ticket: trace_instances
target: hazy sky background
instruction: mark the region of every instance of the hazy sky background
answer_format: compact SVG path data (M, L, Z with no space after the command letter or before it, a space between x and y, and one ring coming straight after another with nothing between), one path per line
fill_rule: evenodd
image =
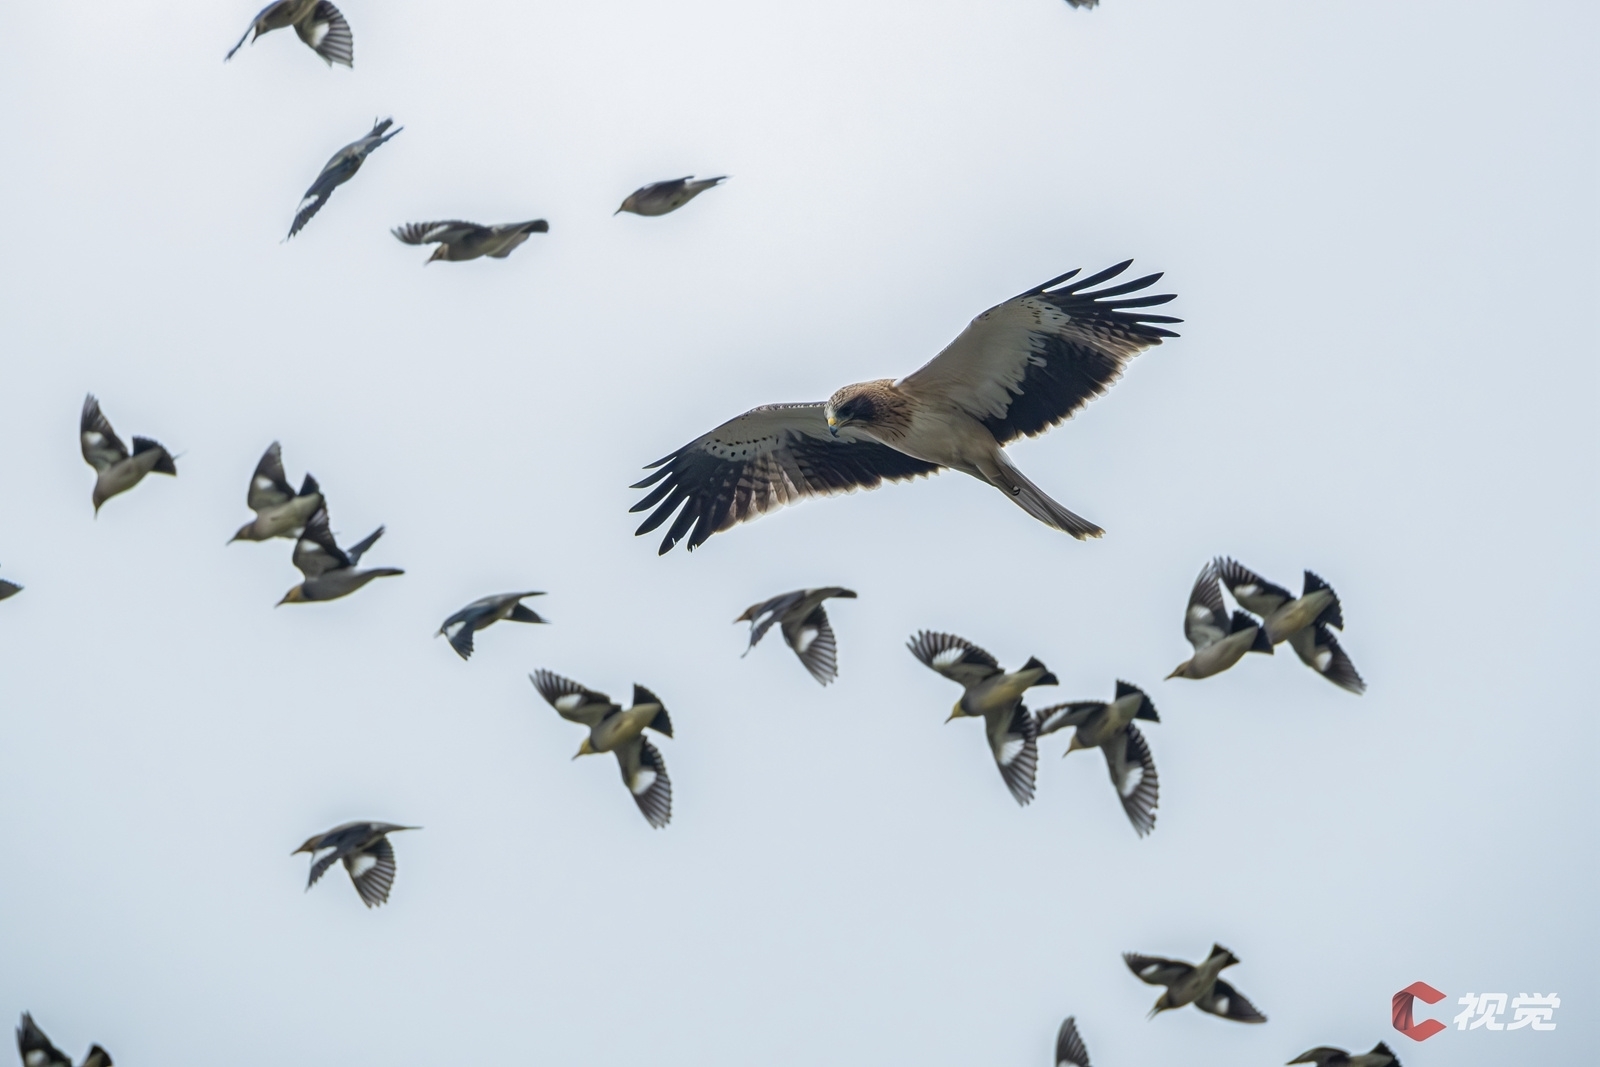
M1114 0L1077 12L1058 0L821 0L800 4L346 0L357 67L331 70L284 30L221 62L256 10L241 3L16 4L0 44L0 190L12 208L5 260L0 574L27 587L1 606L0 1021L28 1009L74 1058L98 1040L124 1065L418 1063L1047 1065L1059 1019L1075 1013L1096 1064L1280 1064L1310 1046L1393 1044L1409 1067L1593 1064L1600 1049L1595 898L1596 297L1596 11L1587 3ZM1012 456L1050 494L1109 531L1085 545L1036 523L990 488L957 475L799 506L661 559L627 513L640 467L756 403L825 398L837 385L916 369L984 308L1075 266L1093 271L1126 257L1165 274L1183 336L1141 356L1106 398ZM973 722L941 723L959 692L902 647L919 627L962 633L1011 667L1036 654L1062 679L1029 702L1109 697L1118 677L1146 687L1163 717L1146 731L1162 780L1158 826L1140 841L1119 809L1100 757L1044 742L1035 804L1014 805ZM1309 566L1338 589L1365 697L1335 689L1282 649L1206 682L1160 681L1188 653L1180 618L1196 570L1221 552L1294 589ZM337 603L272 608L297 577L287 541L229 546L260 451L278 438L293 482L314 471L344 544L388 524L366 561L408 570ZM673 824L652 832L629 800L610 757L570 762L583 734L538 699L525 675L543 666L620 697L638 680L672 711ZM1463 992L1559 992L1556 1032L1446 1033L1416 1046L1389 1029L1389 995L1419 979L1451 995L1421 1015L1449 1018ZM1159 991L1128 974L1119 952L1201 956L1216 939L1243 958L1228 976L1272 1021L1249 1028L1186 1010L1144 1020ZM826 583L861 592L832 609L842 676L822 690L774 635L744 661L739 611L768 595ZM305 836L357 817L406 822L390 904L367 912L340 871L306 895ZM122 436L151 435L179 455L177 480L153 477L94 516L75 426L91 389ZM552 226L506 260L434 265L386 231L409 220L542 218ZM281 243L301 193L330 154L388 114L404 127L291 243ZM479 595L529 587L554 625L489 629L466 665L432 631ZM667 218L610 217L623 195L653 179L727 173L733 180Z

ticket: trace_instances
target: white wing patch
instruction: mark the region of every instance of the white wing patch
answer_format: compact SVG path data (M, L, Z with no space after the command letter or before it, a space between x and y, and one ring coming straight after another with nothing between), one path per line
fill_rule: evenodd
M1026 742L1024 738L1010 737L1005 740L998 751L997 758L999 763L1003 766L1009 766L1018 756L1025 746Z
M817 638L819 631L814 628L808 628L801 630L796 636L795 651L803 655L810 647Z
M959 647L952 647L941 651L934 656L932 662L936 670L956 665L964 658L967 650Z
M1143 779L1144 773L1142 766L1133 765L1129 767L1119 790L1121 797L1129 797L1136 791Z
M328 34L330 27L329 22L319 22L313 24L311 30L311 35L307 43L314 49L319 48Z
M41 1067L48 1062L48 1054L41 1050L35 1049L27 1052L24 1056L24 1063L30 1067Z
M379 861L373 856L366 853L359 853L350 857L347 861L349 872L352 878L359 878L375 867Z
M629 787L632 793L637 796L648 792L657 779L657 773L651 769L642 767L635 775Z
M1326 649L1318 651L1314 659L1313 667L1320 673L1326 673L1329 666L1333 658L1332 650Z
M88 431L83 434L84 439L92 446L97 446L103 443L105 439L103 435L96 431Z
M263 476L259 476L254 479L254 484L257 489L265 490L274 488L275 483L271 478Z
M572 711L584 704L584 694L570 693L558 697L554 702L554 706L561 711Z

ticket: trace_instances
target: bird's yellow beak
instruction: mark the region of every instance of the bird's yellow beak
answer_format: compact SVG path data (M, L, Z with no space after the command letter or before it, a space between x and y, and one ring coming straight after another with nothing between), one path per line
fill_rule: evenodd
M830 434L836 438L838 435L837 419L832 415L827 415L827 423Z
M1063 753L1063 758L1068 755L1073 751L1087 747L1080 743L1077 733L1075 731L1069 742L1068 748Z
M596 750L592 746L590 741L587 737L581 744L579 749L573 758L575 760L584 755L595 754Z
M297 585L289 590L279 602L275 606L281 606L286 603L295 603L303 601L302 586Z
M1170 674L1166 676L1164 680L1168 680L1180 676L1183 669L1186 664L1181 664L1170 673Z
M951 713L945 721L947 723L959 717L964 717L964 713L959 702L953 708Z

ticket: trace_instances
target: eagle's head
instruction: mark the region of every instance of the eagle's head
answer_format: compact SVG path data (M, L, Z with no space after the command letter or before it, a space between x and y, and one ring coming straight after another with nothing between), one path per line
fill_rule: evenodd
M824 413L831 434L837 437L841 428L852 427L865 431L867 435L879 439L900 437L909 427L912 403L893 383L892 378L844 386L836 392L825 405Z

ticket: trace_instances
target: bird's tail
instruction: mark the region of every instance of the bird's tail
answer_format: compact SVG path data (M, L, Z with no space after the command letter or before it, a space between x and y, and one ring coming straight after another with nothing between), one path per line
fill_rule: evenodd
M1027 478L1000 453L999 478L991 480L1020 507L1039 521L1067 533L1080 540L1104 535L1103 529L1063 507Z

